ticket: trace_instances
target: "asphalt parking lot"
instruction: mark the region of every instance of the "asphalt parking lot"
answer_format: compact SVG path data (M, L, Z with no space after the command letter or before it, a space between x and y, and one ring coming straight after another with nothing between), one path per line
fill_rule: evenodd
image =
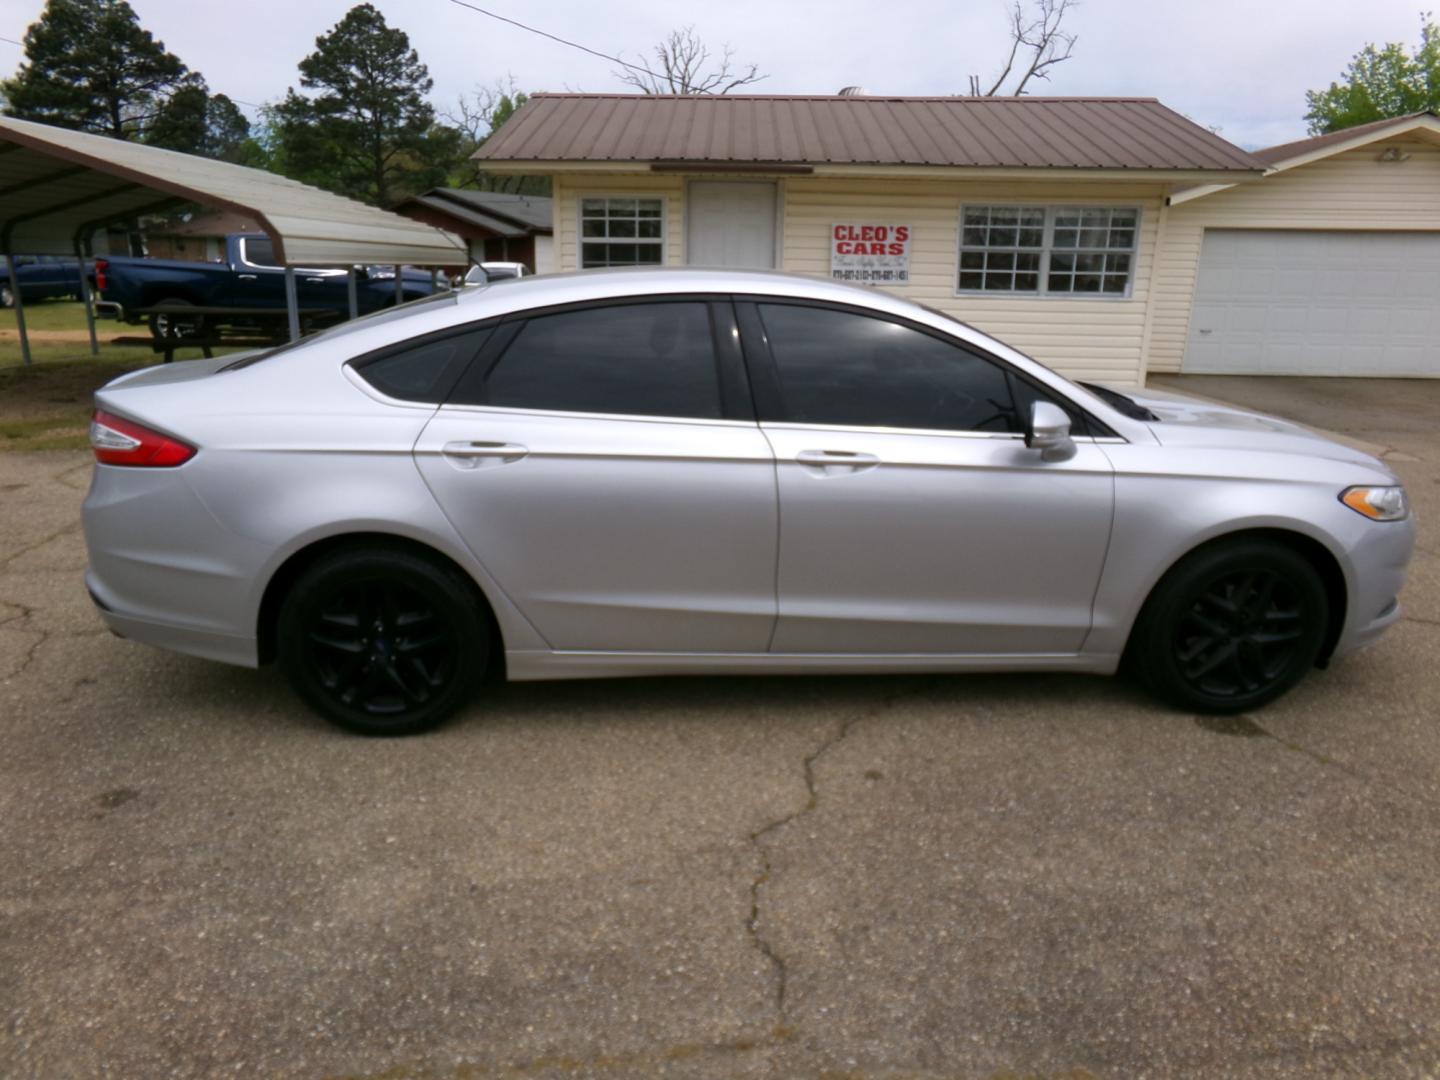
M1203 378L1168 384L1290 415L1380 447L1408 485L1422 526L1402 621L1378 647L1333 666L1266 711L1223 723L1165 711L1122 681L1067 677L993 677L649 680L505 686L436 735L398 742L346 737L307 714L273 671L251 672L149 650L103 633L84 593L77 513L90 470L83 452L0 455L0 1076L433 1078L563 1076L878 1078L1440 1076L1440 454L1440 383Z

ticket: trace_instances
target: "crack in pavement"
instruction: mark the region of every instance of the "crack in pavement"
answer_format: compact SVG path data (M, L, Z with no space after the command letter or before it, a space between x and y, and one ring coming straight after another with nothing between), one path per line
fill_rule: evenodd
M21 557L61 538L79 530L81 524L77 521L61 528L41 539L23 547L0 560L0 568L5 568Z
M877 704L843 720L802 762L803 776L807 797L800 807L766 824L749 834L748 841L756 849L761 870L752 880L750 891L751 903L745 927L756 948L775 972L775 1007L780 1026L777 1031L786 1030L789 971L787 962L761 930L761 892L773 877L773 869L764 838L814 811L818 807L819 795L814 768L819 760L846 740L856 726L867 720L873 719L892 709L899 701L915 696L929 689L934 680L929 680L919 689L892 694Z
M51 637L51 631L33 630L16 631L16 632L35 635L36 639L25 652L17 666L3 677L0 682L8 683L18 677L31 666L40 647L46 643Z

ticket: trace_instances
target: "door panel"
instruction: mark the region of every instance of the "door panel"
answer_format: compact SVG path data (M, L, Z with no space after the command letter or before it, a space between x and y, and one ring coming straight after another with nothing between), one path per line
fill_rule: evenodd
M1081 442L1070 461L1045 462L1018 437L909 432L883 432L767 423L761 426L775 450L782 512L778 579L779 617L772 652L1007 654L1076 652L1090 628L1092 602L1109 540L1113 500L1112 468L1099 446Z
M473 553L554 648L570 650L765 652L774 626L777 517L774 461L756 424L573 416L451 406L440 409L416 445L417 462L427 483Z
M724 181L691 181L687 196L687 264L697 266L771 269L775 267L776 231L776 185L772 182Z

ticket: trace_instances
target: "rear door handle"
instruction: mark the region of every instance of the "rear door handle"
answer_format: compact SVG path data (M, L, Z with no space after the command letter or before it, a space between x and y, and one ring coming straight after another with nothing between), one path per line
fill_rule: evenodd
M237 280L246 281L252 281L257 280L257 275L253 274L237 274Z
M522 459L529 454L528 448L520 444L483 441L453 441L445 444L442 449L443 454L458 468L473 469L513 463Z
M877 467L881 460L874 454L835 450L803 450L797 454L795 460L808 471L819 476L832 476L859 473Z
M324 283L325 279L318 277L307 277L303 279L306 284L319 284Z

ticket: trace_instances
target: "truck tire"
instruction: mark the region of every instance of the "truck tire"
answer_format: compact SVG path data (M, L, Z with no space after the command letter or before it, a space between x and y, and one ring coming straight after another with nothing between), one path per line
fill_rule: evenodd
M152 336L158 340L179 339L199 336L204 332L205 324L203 317L162 314L149 315L148 325ZM192 302L186 299L177 297L164 297L153 303L176 308L194 306Z

